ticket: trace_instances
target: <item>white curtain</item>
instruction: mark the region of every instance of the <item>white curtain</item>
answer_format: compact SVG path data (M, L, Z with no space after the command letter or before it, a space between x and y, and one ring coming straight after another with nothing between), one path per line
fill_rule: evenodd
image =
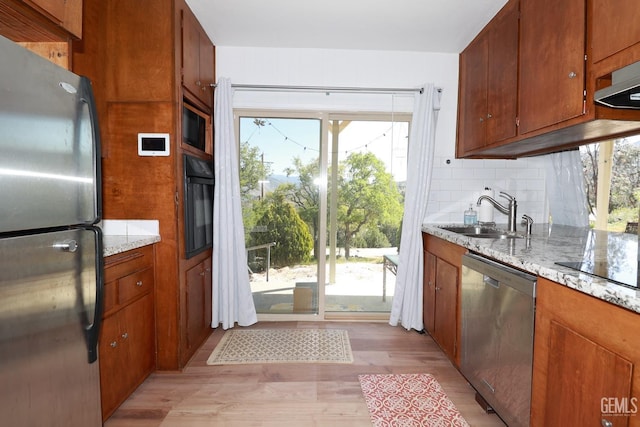
M212 270L213 276L212 303L212 327L216 328L221 324L225 330L233 327L236 322L241 326L247 326L258 322L250 286L244 237L244 228L242 220L239 177L239 159L234 134L234 125L232 107L233 92L230 81L224 78L219 78L214 98L214 162L215 176L214 199L213 252Z
M560 224L581 227L589 227L589 212L587 204L587 198L584 186L583 169L579 150L573 150L545 155L546 175L546 188L549 199L549 210L554 224Z
M435 143L435 132L440 102L440 92L431 84L426 84L422 93L415 96L413 115L409 139L408 161L408 172L398 265L395 290L389 324L396 327L399 322L407 329L423 330L422 308L423 300L423 250L421 230L426 211L431 178Z

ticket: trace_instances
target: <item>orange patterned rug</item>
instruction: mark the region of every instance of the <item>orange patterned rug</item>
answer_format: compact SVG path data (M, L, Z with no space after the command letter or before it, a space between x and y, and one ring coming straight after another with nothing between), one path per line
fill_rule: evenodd
M226 331L207 361L208 365L270 363L353 363L353 357L347 330L321 329L235 329Z
M435 378L429 374L390 374L372 375L359 375L360 384L369 410L373 426L378 427L420 426L439 427L469 427L469 425L446 395Z

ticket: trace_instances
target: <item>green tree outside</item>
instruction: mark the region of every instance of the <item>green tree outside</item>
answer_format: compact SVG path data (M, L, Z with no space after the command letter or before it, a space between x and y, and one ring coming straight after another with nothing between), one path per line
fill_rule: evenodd
M260 200L261 194L259 191L260 181L266 179L271 173L271 169L269 164L265 164L262 160L262 154L257 147L253 147L247 142L241 142L239 151L240 173L240 190L241 196L243 221L245 229L245 241L250 242L251 238L251 234L255 229L257 218L263 214L264 208Z
M268 178L271 172L269 166L262 161L260 150L245 142L240 145L241 189L247 247L276 241L276 246L272 251L272 260L275 265L283 266L308 261L313 249L313 255L317 260L319 236L319 190L315 180L319 173L319 158L305 164L297 157L292 160L292 167L285 170L288 176L298 176L298 182L282 184L262 199L259 189L261 180ZM338 165L338 192L337 225L338 245L345 248L345 257L349 259L351 247L384 247L399 244L399 231L403 208L403 196L390 173L386 172L384 163L371 152L363 153L352 153ZM307 236L311 243L307 248Z
M376 226L380 223L400 222L402 214L401 196L391 174L386 172L384 163L373 154L368 152L366 153L352 153L338 167L338 230L344 240L345 258L349 258L353 240L357 233L369 226Z
M624 231L626 226L627 222L637 222L640 202L640 146L625 139L615 141L613 156L613 165L611 178L610 199L608 209L608 229L612 231ZM585 188L589 207L591 214L597 214L596 209L598 173L599 143L581 146L581 156L583 168Z
M265 231L253 235L253 243L257 245L275 242L275 246L271 251L271 261L274 266L281 267L309 261L313 245L313 240L308 227L291 203L286 200L281 193L273 193L265 198L265 208L263 213L257 220L257 226Z

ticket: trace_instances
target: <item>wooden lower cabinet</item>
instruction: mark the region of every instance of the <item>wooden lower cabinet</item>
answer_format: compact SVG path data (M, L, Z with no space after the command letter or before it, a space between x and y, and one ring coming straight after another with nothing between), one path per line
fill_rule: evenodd
M187 325L186 329L187 335L187 348L191 351L201 345L211 332L211 307L212 301L211 297L212 285L212 257L207 257L203 261L186 271L186 299L187 305L186 309Z
M105 299L103 321L100 334L99 350L102 410L103 420L107 419L128 396L155 370L156 362L154 297L154 246L146 246L105 258Z
M460 286L462 255L467 252L465 248L445 241L434 236L423 233L424 263L423 314L423 320L426 330L433 338L452 361L459 367L460 317Z
M640 368L640 339L637 333L640 327L640 315L548 280L539 277L537 291L531 426L640 426Z

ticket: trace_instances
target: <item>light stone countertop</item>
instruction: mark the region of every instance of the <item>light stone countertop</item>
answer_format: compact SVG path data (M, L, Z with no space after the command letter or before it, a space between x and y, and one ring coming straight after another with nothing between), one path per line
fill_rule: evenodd
M103 231L103 254L105 257L159 242L161 241L159 233L159 222L156 220L135 220L127 219L123 220L113 219L105 219L99 225Z
M159 235L105 235L103 238L103 255L105 256L115 255L123 252L159 242L161 240Z
M587 228L542 224L534 224L531 238L501 239L473 238L442 229L446 226L461 226L461 224L423 224L422 231L464 247L472 251L511 266L564 285L576 290L630 310L640 313L640 288L636 289L555 264L559 262L582 260L585 254L600 257L608 254L609 263L617 259L627 263L638 262L638 237L632 234L597 231ZM505 224L497 224L498 228L506 229ZM520 226L520 234L524 227Z

